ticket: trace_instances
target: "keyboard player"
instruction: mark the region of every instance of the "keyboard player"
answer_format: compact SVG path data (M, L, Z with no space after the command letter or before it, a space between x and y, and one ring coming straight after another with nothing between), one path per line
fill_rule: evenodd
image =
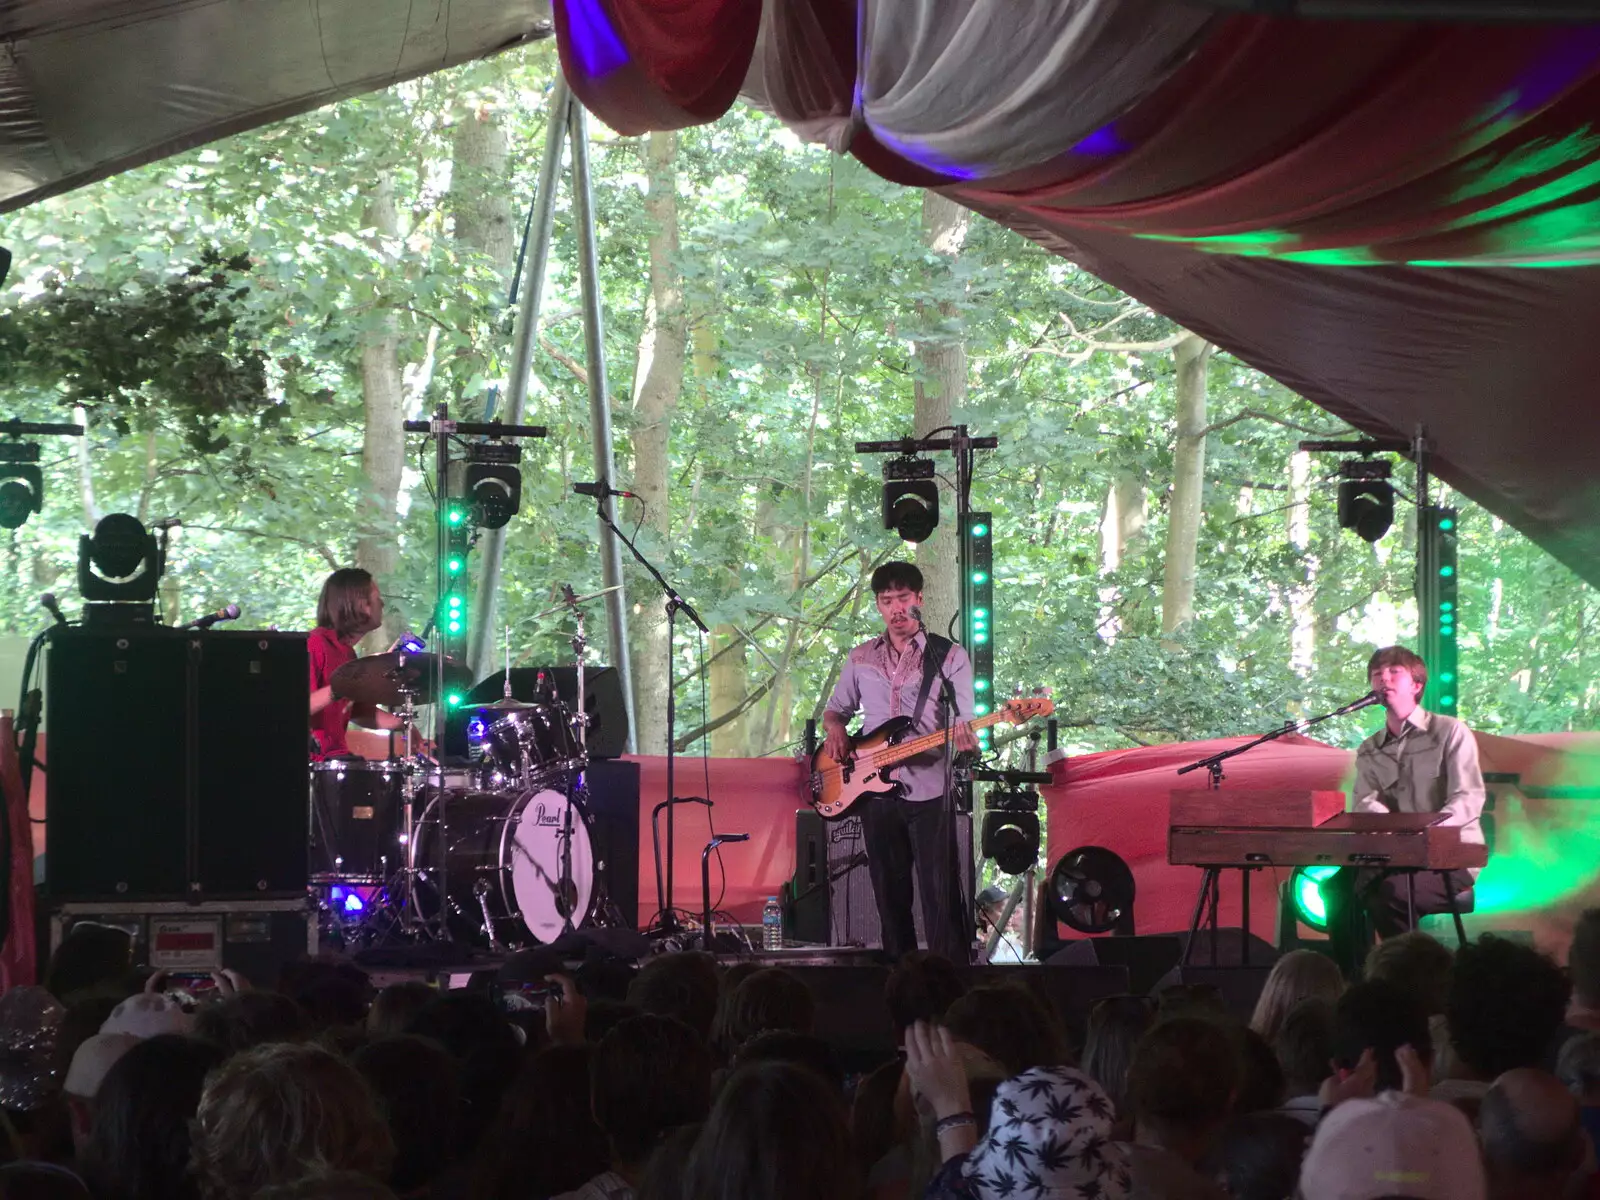
M1474 737L1464 722L1423 709L1419 703L1428 677L1424 659L1405 647L1391 646L1375 651L1368 663L1370 686L1388 712L1384 726L1358 748L1353 808L1358 812L1443 813L1443 824L1461 827L1462 842L1484 842L1479 818L1486 798ZM1364 908L1378 936L1390 937L1410 929L1406 873L1372 868L1344 871L1323 887L1337 912L1330 914L1330 929L1340 961L1356 967L1359 941L1355 919ZM1417 872L1415 881L1417 915L1448 912L1446 886L1456 895L1471 887L1476 871L1461 870L1445 873Z

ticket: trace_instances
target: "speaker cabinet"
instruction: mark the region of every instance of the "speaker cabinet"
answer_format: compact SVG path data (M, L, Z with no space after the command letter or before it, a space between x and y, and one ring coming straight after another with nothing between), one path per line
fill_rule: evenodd
M590 762L584 773L593 852L596 863L603 863L606 900L615 911L612 916L628 928L637 928L638 884L640 767L638 763L618 760L599 760Z
M182 899L188 888L188 816L185 796L187 700L187 648L183 638L131 630L114 634L69 627L51 634L46 673L48 714L47 769L47 881L53 899Z
M186 632L163 629L72 629L53 633L46 675L49 734L47 763L47 884L53 900L170 901L303 895L307 880L306 837L307 775L306 731L307 661L304 635L273 632Z
M306 708L308 667L305 635L273 632L230 631L201 634L198 676L196 821L197 879L207 897L288 894L305 889L307 879L307 727L300 715Z
M865 948L882 948L881 928L867 860L867 850L861 819L853 814L834 821L824 821L814 810L807 808L796 811L797 874L791 887L790 926L797 940ZM956 813L958 860L962 865L962 893L970 906L973 895L972 820L970 813ZM913 873L913 914L919 942L925 942L920 891Z

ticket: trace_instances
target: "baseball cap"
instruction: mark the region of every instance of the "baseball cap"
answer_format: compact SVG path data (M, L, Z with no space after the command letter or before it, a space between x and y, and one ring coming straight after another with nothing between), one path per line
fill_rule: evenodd
M74 1054L65 1078L63 1090L73 1096L90 1099L96 1096L101 1082L118 1059L142 1039L130 1033L98 1033L84 1040Z
M192 1031L193 1017L182 1011L177 1000L165 994L157 993L142 993L128 998L117 1005L100 1029L101 1034L126 1033L138 1038L146 1038L169 1033L186 1034Z
M1302 1166L1300 1187L1304 1200L1378 1200L1383 1197L1406 1197L1421 1200L1484 1200L1487 1188L1476 1137L1464 1113L1447 1103L1391 1090L1369 1099L1352 1099L1338 1105L1321 1121Z

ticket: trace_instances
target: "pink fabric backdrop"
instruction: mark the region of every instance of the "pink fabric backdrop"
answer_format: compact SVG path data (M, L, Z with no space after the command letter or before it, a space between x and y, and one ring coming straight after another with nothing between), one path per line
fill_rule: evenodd
M674 900L677 906L698 913L701 908L701 854L713 832L751 834L749 842L725 845L720 852L726 875L725 892L716 854L711 861L712 899L719 909L746 923L759 923L765 898L778 893L795 868L795 811L807 804L804 794L806 773L794 759L742 759L678 756L675 767L675 792L681 796L708 796L716 805L711 812L699 804L678 805L674 863ZM650 812L666 795L666 758L638 755L641 772L639 863L639 917L642 927L656 912L656 876L651 841ZM666 855L665 817L662 813L662 848Z

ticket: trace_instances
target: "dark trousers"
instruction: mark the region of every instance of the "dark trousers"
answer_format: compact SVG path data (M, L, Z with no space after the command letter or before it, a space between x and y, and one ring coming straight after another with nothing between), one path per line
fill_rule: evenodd
M1367 952L1367 926L1380 938L1390 938L1411 930L1408 872L1346 868L1321 885L1328 908L1328 929L1333 955L1350 978L1358 978ZM1415 911L1418 918L1450 911L1449 896L1466 892L1474 883L1469 872L1460 870L1443 873L1428 871L1415 872Z
M971 935L963 909L955 831L950 806L945 799L910 801L888 796L873 796L865 799L861 815L866 849L885 951L893 961L918 948L913 911L913 868L922 905L924 930L928 949L964 966L969 960Z

